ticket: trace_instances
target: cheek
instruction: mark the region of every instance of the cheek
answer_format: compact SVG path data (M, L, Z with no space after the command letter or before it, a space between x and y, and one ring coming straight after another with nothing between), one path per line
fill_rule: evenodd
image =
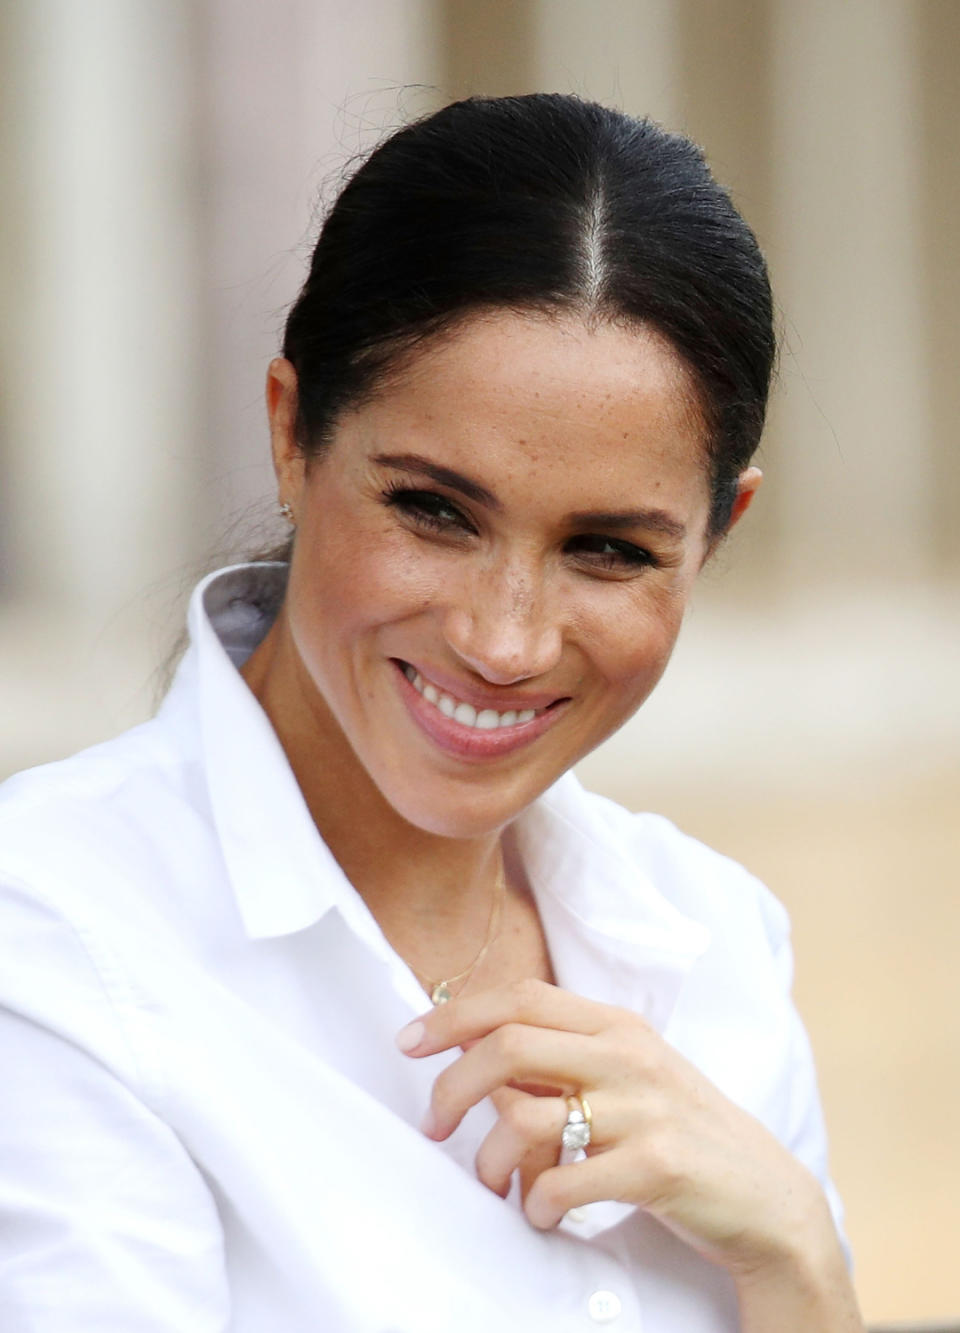
M636 695L642 699L655 684L670 658L682 623L685 601L683 596L647 596L640 600L631 598L630 605L608 609L606 614L584 627L584 642L592 644L592 662L606 683L629 697Z
M330 648L342 637L417 614L432 602L441 578L396 531L376 524L363 528L332 524L299 533L290 584L291 606L301 634L312 642L326 640Z

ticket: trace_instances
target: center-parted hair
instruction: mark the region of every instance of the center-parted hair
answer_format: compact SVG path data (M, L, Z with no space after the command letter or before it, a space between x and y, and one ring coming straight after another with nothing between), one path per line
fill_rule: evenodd
M391 135L366 159L341 192L321 229L307 280L287 319L283 350L299 375L299 443L310 456L327 446L339 414L375 392L418 344L484 309L581 314L584 318L650 326L668 339L686 365L698 392L712 492L711 533L721 533L728 523L736 482L760 440L776 347L768 275L756 239L692 142L653 123L565 94L462 100Z

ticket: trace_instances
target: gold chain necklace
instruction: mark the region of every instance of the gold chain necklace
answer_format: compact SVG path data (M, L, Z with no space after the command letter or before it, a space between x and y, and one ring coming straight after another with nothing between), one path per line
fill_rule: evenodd
M484 959L498 934L505 891L505 876L502 860L495 885L493 898L486 936L479 951L467 968L453 976L434 981L430 980L410 965L412 970L427 992L434 1006L445 1004L453 997L452 987L459 982L463 983L460 990L464 988L471 976Z

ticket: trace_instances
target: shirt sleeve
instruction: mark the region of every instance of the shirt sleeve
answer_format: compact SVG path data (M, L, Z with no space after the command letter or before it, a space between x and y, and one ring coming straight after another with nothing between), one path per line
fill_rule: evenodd
M228 1327L229 1306L220 1223L212 1194L175 1133L148 1105L149 1073L139 1064L125 1026L116 978L105 977L102 960L92 956L89 938L34 894L9 883L0 886L0 1106L0 1305L4 1333L218 1333Z
M639 854L645 872L668 892L671 901L683 912L708 926L713 943L703 963L694 1016L719 1002L726 1003L730 1032L742 1033L745 1043L736 1062L740 1068L745 1057L769 1071L769 1085L761 1102L754 1105L739 1096L737 1083L726 1084L723 1065L715 1066L711 1077L735 1100L742 1100L813 1174L824 1189L849 1264L850 1250L844 1231L843 1208L829 1171L827 1138L811 1044L792 997L794 971L790 916L775 895L743 866L679 831L660 815L633 816L640 833ZM763 1033L763 1046L756 1047L757 1033Z
M851 1250L844 1226L844 1212L841 1199L830 1175L828 1155L828 1138L822 1108L813 1054L807 1031L790 997L793 979L793 954L787 927L775 950L774 958L789 1006L788 1022L789 1026L787 1058L788 1084L785 1090L785 1144L821 1183L827 1198L848 1265L852 1266Z

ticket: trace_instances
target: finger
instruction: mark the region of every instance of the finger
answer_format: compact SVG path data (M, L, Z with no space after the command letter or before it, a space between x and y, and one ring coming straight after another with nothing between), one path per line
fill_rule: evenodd
M498 1111L498 1120L479 1148L476 1158L477 1177L489 1188L502 1197L507 1197L513 1173L522 1167L524 1177L529 1181L542 1171L556 1164L562 1130L567 1114L566 1102L559 1098L536 1097L510 1089L501 1089L494 1100Z
M464 1053L437 1077L433 1086L430 1109L422 1127L429 1137L440 1141L453 1132L469 1108L499 1088L507 1086L546 1086L566 1095L602 1082L607 1063L604 1048L588 1038L567 1032L538 1029L510 1023L495 1030Z
M404 1028L397 1036L397 1043L404 1053L419 1057L471 1042L508 1023L516 1023L589 1035L596 1034L626 1013L604 1004L586 999L534 978L529 978L509 985L458 998L434 1008ZM635 1015L629 1015L638 1022L643 1022Z
M617 1200L622 1180L623 1165L618 1160L620 1154L614 1150L542 1170L533 1182L524 1200L524 1210L531 1224L542 1231L556 1226L569 1210L602 1200Z

